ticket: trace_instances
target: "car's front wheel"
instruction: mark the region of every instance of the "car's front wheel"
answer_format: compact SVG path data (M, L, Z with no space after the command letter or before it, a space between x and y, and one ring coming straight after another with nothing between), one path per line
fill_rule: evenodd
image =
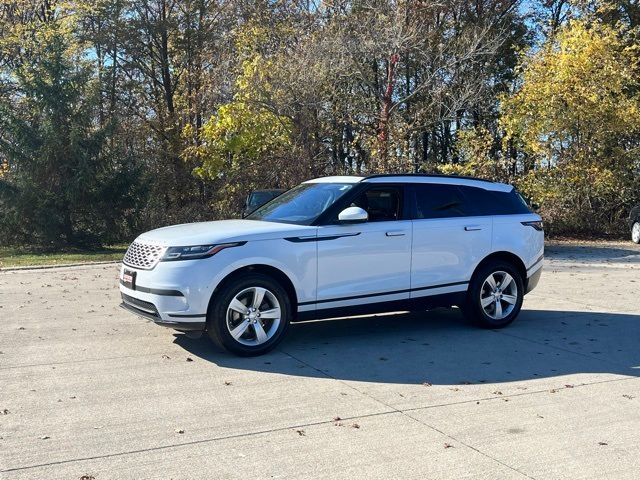
M480 326L487 328L502 328L513 322L519 313L522 305L524 294L524 285L522 277L516 268L508 262L496 261L483 266L474 274L469 287L466 304L463 309L466 316Z
M274 348L283 337L290 323L291 309L289 298L284 288L276 281L269 276L258 273L254 273L231 279L216 293L208 311L207 328L208 334L215 343L229 351L244 356L260 355Z
M637 243L635 244L640 244L640 222L634 222L632 226L631 237L633 242Z

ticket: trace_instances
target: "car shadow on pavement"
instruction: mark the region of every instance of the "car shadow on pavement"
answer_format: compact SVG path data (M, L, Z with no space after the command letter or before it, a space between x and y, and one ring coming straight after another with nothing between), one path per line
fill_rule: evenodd
M402 313L297 323L292 324L283 343L273 352L259 357L243 358L217 350L206 336L196 340L177 333L175 342L190 353L221 367L288 375L383 383L419 384L426 382L443 385L508 382L584 373L600 373L636 376L640 375L640 315L581 311L523 310L516 322L503 330L483 330L470 325L456 309L437 309L427 312Z

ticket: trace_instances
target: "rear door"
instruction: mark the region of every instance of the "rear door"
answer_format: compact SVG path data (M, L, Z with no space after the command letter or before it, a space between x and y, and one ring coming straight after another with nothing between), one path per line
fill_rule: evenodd
M492 216L475 215L475 210L465 198L459 187L455 184L417 183L411 185L411 198L413 225L413 249L411 267L411 298L462 291L466 290L475 266L490 252L492 233Z
M369 219L366 223L350 224L338 224L337 218L318 228L318 263L317 308L322 309L397 300L408 299L410 287L412 223L406 216L404 209L404 188L400 185L373 184L345 206L358 206L368 211Z

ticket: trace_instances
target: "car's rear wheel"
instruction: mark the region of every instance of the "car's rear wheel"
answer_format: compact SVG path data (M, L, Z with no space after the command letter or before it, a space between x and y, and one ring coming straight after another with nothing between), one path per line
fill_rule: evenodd
M519 313L522 305L524 294L524 283L521 275L512 264L502 261L496 261L483 266L475 273L470 283L466 304L463 309L464 313L475 323L485 328L502 328L513 322Z
M288 296L284 288L271 277L258 273L254 273L232 279L216 292L208 313L207 324L208 334L215 343L227 350L243 356L260 355L274 348L280 341L284 335L290 322L291 308Z
M640 222L633 222L631 236L633 242L637 243L635 244L640 244Z

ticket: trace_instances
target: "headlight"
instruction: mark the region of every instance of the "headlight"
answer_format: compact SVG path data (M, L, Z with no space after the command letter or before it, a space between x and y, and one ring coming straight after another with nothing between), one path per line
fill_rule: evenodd
M187 246L169 247L161 259L161 261L166 261L187 260L207 258L212 256L224 249L243 245L247 242L237 242L233 243L200 245L196 246Z

